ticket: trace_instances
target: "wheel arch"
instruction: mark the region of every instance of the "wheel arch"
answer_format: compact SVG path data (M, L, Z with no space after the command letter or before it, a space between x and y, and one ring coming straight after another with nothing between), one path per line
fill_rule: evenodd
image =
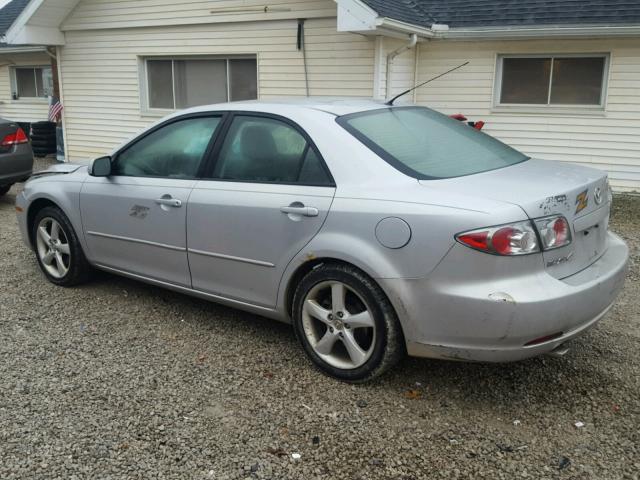
M349 266L358 270L371 279L380 289L389 301L397 316L402 330L404 330L403 326L403 322L400 314L402 310L397 303L397 298L392 295L388 292L383 284L377 280L375 276L368 268L364 268L356 263L338 257L329 255L310 259L302 263L288 276L283 300L285 312L290 322L292 318L293 300L296 289L302 279L311 271L321 265L329 263L344 265Z
M38 213L43 209L47 207L54 207L58 208L64 212L60 205L48 198L44 197L40 197L32 201L29 205L27 212L27 230L29 242L32 248L34 247L33 228L33 223Z

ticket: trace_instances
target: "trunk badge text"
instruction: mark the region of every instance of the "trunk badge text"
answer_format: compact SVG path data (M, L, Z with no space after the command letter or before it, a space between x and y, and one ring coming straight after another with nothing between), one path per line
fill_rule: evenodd
M576 200L576 209L575 214L577 214L586 208L588 204L588 189L577 195Z
M547 267L550 267L560 265L566 263L571 260L574 254L574 252L570 252L567 256L557 258L551 261L547 262Z

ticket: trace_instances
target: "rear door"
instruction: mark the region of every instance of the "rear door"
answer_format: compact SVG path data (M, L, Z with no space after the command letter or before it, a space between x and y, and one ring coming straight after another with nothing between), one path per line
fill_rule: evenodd
M137 140L114 157L112 164L112 174L108 177L89 177L83 186L80 203L85 237L93 261L101 265L184 286L191 286L186 249L186 212L188 199L195 184L203 159L212 143L217 128L221 121L221 116L201 116L181 119L166 124Z
M229 120L226 136L220 140L214 156L216 160L207 178L197 182L189 201L187 219L189 261L194 289L233 299L267 307L275 306L279 282L288 263L319 231L328 213L335 191L333 181L318 151L308 136L300 128L284 119L255 114L235 114Z

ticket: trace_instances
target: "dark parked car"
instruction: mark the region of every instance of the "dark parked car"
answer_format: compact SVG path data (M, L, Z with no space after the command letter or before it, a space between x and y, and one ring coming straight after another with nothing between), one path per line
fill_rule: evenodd
M6 194L14 183L26 180L32 174L33 162L33 153L26 134L17 123L0 118L0 196Z

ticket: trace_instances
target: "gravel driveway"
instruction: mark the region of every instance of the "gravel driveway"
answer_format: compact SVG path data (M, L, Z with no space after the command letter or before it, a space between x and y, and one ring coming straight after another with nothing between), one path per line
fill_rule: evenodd
M275 479L569 478L576 479L639 479L640 467L640 198L616 197L612 226L631 244L633 259L627 285L617 304L598 327L576 341L565 358L540 358L508 365L485 365L409 359L376 383L352 387L321 375L308 363L287 325L103 273L82 288L62 289L45 282L30 251L20 241L14 214L15 188L0 203L0 479L76 478Z

